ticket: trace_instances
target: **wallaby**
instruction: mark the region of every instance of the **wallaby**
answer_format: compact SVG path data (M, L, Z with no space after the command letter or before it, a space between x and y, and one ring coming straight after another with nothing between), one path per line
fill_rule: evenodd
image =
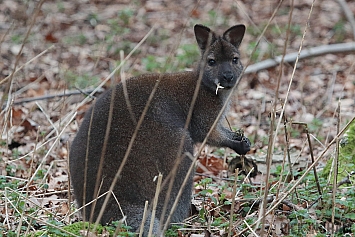
M76 199L80 207L90 202L108 190L121 164L140 117L155 85L159 83L149 105L125 164L113 191L115 198L111 195L100 223L105 223L122 218L122 210L128 224L135 230L141 225L145 201L152 203L157 185L153 178L162 172L163 178L163 184L160 193L154 221L154 233L159 234L159 228L167 218L192 161L191 157L185 154L193 154L193 145L203 141L221 110L231 90L240 78L243 69L238 49L245 32L245 25L236 25L230 28L220 36L213 32L209 28L202 25L195 25L194 30L195 36L202 55L195 71L186 72L157 74L146 74L128 79L124 86L121 82L113 89L109 90L101 96L86 114L79 130L72 144L70 154L70 173ZM220 147L229 147L239 154L246 154L250 149L250 143L247 138L242 137L222 126L222 118L217 125L207 140L207 144ZM188 216L191 200L193 181L193 172L190 176L171 218L171 222L180 222ZM103 205L104 198L99 198L95 203L86 206L84 213L84 219L94 221ZM188 127L184 129L191 104L195 101L191 118ZM174 181L170 197L166 197L169 182L172 177ZM160 220L165 200L167 204L167 212ZM168 176L176 164L177 170L175 177ZM183 144L181 154L177 154L181 143ZM197 97L193 99L195 92L198 85ZM123 210L118 207L117 200ZM151 217L149 213L147 224Z

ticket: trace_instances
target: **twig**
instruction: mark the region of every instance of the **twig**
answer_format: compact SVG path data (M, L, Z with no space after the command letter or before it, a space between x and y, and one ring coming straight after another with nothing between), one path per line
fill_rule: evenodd
M335 200L336 196L337 184L338 168L339 154L339 137L337 137L335 141L336 143L336 150L335 157L333 161L333 187L332 192L333 190L332 197L332 217L331 215L332 233L334 236L335 232L335 209L336 205ZM340 127L339 129L340 123L340 102L339 100L338 105L336 112L337 121L337 125L336 130L337 128L337 133L339 133Z
M24 68L26 66L34 61L49 51L55 48L55 47L56 46L52 45L34 57L19 67L14 71L13 75L14 75ZM0 85L4 84L11 76L12 74L11 74L0 81Z
M294 7L294 0L291 0L291 5L289 13L288 21L287 25L286 38L284 42L283 52L282 53L279 72L277 79L277 86L275 91L275 95L273 111L276 111L277 107L276 108L276 103L279 99L279 93L281 83L281 79L284 73L284 63L287 47L289 43L289 38L291 30L291 25ZM278 199L279 195L280 195L283 175L282 175L280 175L279 182L278 180L276 191L276 199ZM292 178L293 181L294 179L291 164L289 145L287 145L287 152L289 163L290 171ZM282 170L281 174L282 174L283 171L285 167L285 159L283 159ZM287 143L288 143L286 128L286 123L285 125L285 135ZM272 215L272 224L275 220L275 215ZM267 234L268 235L270 234L271 228L269 228ZM295 191L295 193L298 199L297 191ZM284 114L285 119L285 123L286 121L286 117Z
M275 131L273 133L276 135L270 135L270 140L272 139L274 140L269 143L273 147L275 143L277 138L278 131L285 112L285 107L287 103L294 78L298 62L300 58L300 55L302 51L304 42L308 27L308 24L310 20L312 14L315 1L316 0L313 0L312 4L309 11L306 25L304 29L302 37L297 55L294 62L292 74L291 74L286 94L286 96L282 105L282 107L279 119L277 123ZM275 206L267 211L266 210L266 205L264 202L263 206L263 210L261 219L262 223L261 230L261 237L263 234L265 221L265 217L269 214L274 211L275 207ZM290 193L296 189L297 185L294 185L290 190L289 194ZM275 104L272 112L276 112L276 101ZM286 56L282 56L282 60L286 61ZM266 184L266 191L264 192L267 192L267 188L269 184L267 183ZM267 177L265 182L268 182L269 182L268 177ZM268 147L268 153L270 148L271 147ZM271 123L275 123L273 122L271 118ZM273 127L269 129L272 131ZM268 175L270 175L268 169Z
M178 170L178 167L185 155L182 154L188 129L192 116L194 110L194 106L197 100L197 96L201 85L202 77L201 72L198 78L189 109L187 112L187 116L185 122L182 135L180 139L180 143L176 155L176 159L175 163L173 167L169 173L170 178L167 190L165 196L165 200L164 205L161 212L160 225L159 229L163 228L161 232L162 234L166 231L170 221L172 215L177 205L177 201L181 195L182 190L184 190L185 183L186 179L190 176L190 169L187 171L186 176L181 186L178 194L175 201L172 206L166 219L164 223L165 214L167 213L168 201L171 197L171 193L173 189L174 183L175 178ZM196 10L199 5L201 0L198 0L195 5L190 12L189 14L190 18L194 10ZM182 38L181 39L183 30L178 37L179 37L176 42L181 42ZM185 20L183 29L187 28L188 21ZM194 164L195 160L195 156L191 164ZM204 67L204 64L201 65L201 71ZM168 59L171 59L170 54ZM210 36L208 40L210 42ZM163 222L165 225L162 226Z
M233 188L232 197L232 201L230 213L229 227L228 230L228 237L230 237L232 232L233 222L233 215L235 203L236 202L235 200L237 185L239 169L237 168L235 171L235 178Z
M249 225L246 220L243 220L244 223L254 236L260 236L257 234L256 233L252 228L253 227Z
M114 236L120 236L117 234L121 231L123 223L124 222L126 222L126 216L124 216L120 221L119 219L118 224L113 235Z
M336 141L340 136L342 136L349 127L351 123L355 121L355 117L353 117L333 139L321 153L315 160L315 162L308 167L304 172L301 177L299 177L292 187L282 195L279 199L265 214L265 216L271 213L277 206L283 202L286 198L295 188L297 186L302 182L304 178L310 171L318 162L319 160L323 158L330 148ZM249 229L245 228L236 235L238 236L240 235ZM260 222L261 218L260 218L254 222L251 226L253 226Z
M151 214L150 225L149 230L148 237L152 236L153 231L155 222L156 209L157 207L159 195L161 187L163 174L159 173L158 178L156 189L155 196L153 200L153 209Z
M1 51L1 46L4 41L6 37L9 33L10 31L14 29L14 21L12 21L11 26L8 27L6 31L3 35L1 39L0 40L0 49Z
M71 186L71 182L70 178L68 179L68 183L67 190L66 190L68 194L67 204L69 208L68 211L69 216L72 212L71 206L72 196L70 190ZM70 167L69 165L70 161L70 157L68 154L68 160L67 158L66 163L67 167L69 167ZM68 168L67 170L68 174L68 178L69 177L72 177L70 171L70 169ZM66 145L66 149L69 150L69 143L67 140Z
M261 220L261 231L260 236L263 236L264 232L266 216L267 202L267 198L269 193L270 185L271 168L273 151L274 139L275 116L276 111L274 105L271 109L271 116L270 121L269 136L267 152L266 161L267 170L265 180L265 191L263 195L262 209L259 213L259 218L257 218Z
M194 160L190 166L189 170L187 171L186 176L182 184L178 193L175 198L176 198L170 212L163 229L162 234L167 229L169 221L170 221L172 214L174 211L177 205L178 201L189 178L189 175L193 172L195 163L196 163L197 158L202 151L203 148L211 134L214 129L219 121L225 110L228 105L228 101L230 101L233 93L231 93L227 96L226 101L220 111L211 127L204 140L202 141L201 146L197 153L194 156ZM278 7L274 10L273 14L266 25L263 31L259 37L257 41L257 44L260 42L261 38L263 37L266 30L270 24L277 12L280 6L279 4ZM238 78L236 83L231 90L232 91L237 88L240 82L241 75L244 74L245 68L242 73ZM255 52L257 45L253 49L252 55ZM249 65L251 59L249 59L246 65Z
M159 80L154 86L149 97L146 105L141 115L130 141L123 159L119 168L113 180L109 189L110 192L108 194L105 198L104 202L98 215L95 223L94 230L96 230L99 223L103 215L108 202L112 192L119 178L125 164L128 158L130 152L138 133L138 131L142 123L151 101L159 84ZM127 55L126 59L130 57L137 48L146 40L148 36L152 33L156 26L154 25L151 29L135 48ZM112 76L114 73L116 71L121 67L124 61L117 67L116 67L114 71L110 74L108 78ZM108 122L108 124L112 124L110 123ZM114 89L113 92L115 91ZM105 138L107 137L106 135Z
M344 43L318 46L313 48L303 50L300 54L299 59L305 59L310 57L314 57L321 56L325 54L346 53L355 53L355 42L350 42L348 43ZM282 59L282 55L276 57L272 59L268 59L258 63L250 65L245 70L244 74L248 74L252 73L272 67L276 66L280 63ZM54 95L49 95L37 97L30 98L26 98L19 100L14 101L13 105L14 104L16 105L39 100L51 99L57 97L61 97L69 95L73 95L80 94L80 91L69 91L64 94ZM297 52L285 55L284 62L290 63L294 61L297 57ZM85 93L102 92L102 88L94 90L93 89L89 90L84 90ZM40 55L48 51L48 49L41 53ZM16 72L23 68L21 67L16 71Z
M131 117L132 122L136 125L137 124L136 117L132 109L131 103L129 98L127 86L126 81L126 77L124 71L124 67L121 67L120 74L121 78L121 82L123 90L123 92L127 106L127 108ZM123 61L124 59L124 54L123 50L120 50L120 60Z
M323 45L307 49L302 50L299 55L298 60L306 59L307 58L321 56L326 54L347 53L355 53L355 42L347 42L349 43L344 43L327 45ZM281 55L272 59L268 59L255 64L251 65L247 67L244 74L248 74L253 73L279 65L283 56ZM288 54L284 56L284 62L290 63L295 62L298 55L298 52Z
M292 164L293 166L291 159L290 151L291 149L289 145L289 141L287 125L287 119L285 115L283 116L284 120L284 127L285 135L286 149L288 161L290 171L289 169L289 171L293 182L294 178L295 180L292 168ZM297 197L298 198L297 192L295 193Z
M35 12L34 12L32 20L26 33L20 49L16 56L15 63L14 61L14 66L10 75L9 76L7 81L5 79L1 81L7 82L7 85L5 87L4 94L0 99L0 105L4 103L3 102L7 96L8 97L11 98L11 90L13 81L13 77L16 72L16 69L18 65L20 58L20 57L22 54L23 49L25 45L36 20L36 19L39 14L41 8L45 0L41 0L37 5L36 8Z
M147 218L148 212L147 214L148 210L148 201L145 201L145 204L143 213L143 217L139 231L139 237L142 237L144 229L145 222Z
M45 224L46 226L50 226L52 228L60 230L60 231L65 233L67 237L68 236L80 237L80 236L70 232L55 224L53 224L49 222L43 220L43 219L33 216L31 216L25 213L24 215L28 217L27 218L34 220L37 222L39 222Z
M309 145L310 153L312 164L315 162L313 151L313 147L311 141L310 135L307 123L299 122L292 122L292 124L296 124L304 126L307 137L308 145ZM316 169L316 167L313 167L313 170L316 183L318 192L320 196L322 196L322 192ZM339 132L338 130L337 133Z
M291 201L285 199L285 201L284 199L281 203L295 210L296 211L303 210L305 209L301 207L292 203Z
M27 103L36 101L45 100L61 97L83 94L90 97L93 97L91 93L100 93L104 92L104 89L100 88L98 89L91 89L83 90L79 89L67 91L63 92L65 93L57 94L51 94L43 96L33 97L25 98L17 100L12 103L14 105L19 105ZM2 107L3 110L7 102L5 102Z
M74 113L73 116L63 128L61 132L59 133L54 142L50 147L46 154L43 157L36 170L31 177L27 182L27 187L28 187L36 176L36 175L43 166L45 162L46 160L47 162L47 158L52 151L57 145L57 144L65 130L65 129L70 123L73 120L76 115L76 113ZM45 175L44 179L46 177Z
M355 41L355 21L354 16L352 12L347 4L345 0L337 0L346 17L348 21L351 26L353 33L354 39Z
M100 88L99 90L95 89L80 90L76 89L76 90L65 91L64 93L58 94L51 94L43 96L33 97L20 99L13 102L13 105L18 105L26 103L35 101L51 99L59 97L71 96L73 95L84 94L90 96L91 93L95 91L95 93L100 93L104 91L104 89ZM5 106L4 104L3 106Z

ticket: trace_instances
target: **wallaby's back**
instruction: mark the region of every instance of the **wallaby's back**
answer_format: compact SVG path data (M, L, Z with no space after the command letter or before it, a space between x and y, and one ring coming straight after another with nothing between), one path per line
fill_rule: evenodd
M166 74L148 74L126 80L128 103L121 83L101 96L86 114L76 137L71 145L70 160L71 177L75 196L80 207L108 190L114 177L120 166L132 136L150 95L158 80L159 84L142 123L119 179L114 189L114 194L120 204L129 224L134 228L138 228L142 219L144 203L147 199L151 203L155 194L156 184L153 180L160 172L164 178L171 178L169 175L175 164L181 139L185 138L182 153L178 155L183 157L178 165L171 196L168 200L168 213L192 162L184 153L193 154L193 145L203 140L221 109L227 96L240 76L242 68L238 55L238 47L244 35L245 27L240 25L232 27L224 33L223 37L217 36L206 27L198 25L194 27L196 38L202 53L202 57L196 71ZM244 155L249 149L250 143L245 139L237 138L236 135L219 124L208 141L212 145L229 147ZM187 217L190 205L193 173L191 174L171 221L180 222ZM106 223L123 217L115 199L111 197L100 223ZM160 194L155 222L155 233L158 233L159 220L162 211L169 182L165 182ZM85 207L84 219L94 221L102 207L103 197L98 200L91 217L92 205ZM202 80L188 129L184 130L188 113L200 75ZM108 141L103 151L105 139ZM102 169L100 170L100 162L102 158ZM100 190L95 193L95 188Z

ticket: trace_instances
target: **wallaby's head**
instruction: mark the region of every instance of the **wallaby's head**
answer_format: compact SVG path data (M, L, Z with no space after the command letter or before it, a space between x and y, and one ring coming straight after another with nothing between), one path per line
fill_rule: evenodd
M223 88L227 89L233 87L242 73L243 67L240 60L239 46L243 38L245 31L245 25L235 25L224 32L222 36L217 35L207 27L200 25L195 25L194 30L197 42L201 51L202 56L197 69L202 73L202 84L212 91L217 93L218 89L224 90Z

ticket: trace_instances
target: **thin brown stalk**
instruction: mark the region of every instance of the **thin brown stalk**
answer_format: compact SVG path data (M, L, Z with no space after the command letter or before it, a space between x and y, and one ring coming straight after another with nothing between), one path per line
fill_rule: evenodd
M151 215L150 226L149 230L148 237L152 236L152 234L154 226L156 211L157 206L158 202L159 195L161 188L163 174L159 173L158 178L156 189L155 196L153 200L153 207Z
M94 90L95 89L90 89L84 90L76 89L74 90L65 90L64 93L56 94L52 94L41 96L36 97L32 97L20 99L13 101L13 105L18 105L36 101L47 100L60 97L68 97L74 95L78 95L82 94L86 95L90 97L90 92L91 94ZM99 92L97 93L103 92L103 89L95 92ZM91 98L94 98L94 96L91 96Z
M106 128L104 140L102 148L100 160L97 173L95 186L94 191L94 197L97 197L99 193L98 191L99 185L101 181L101 176L103 169L104 159L105 161L106 150L108 143L111 127L113 116L113 112L116 93L116 90L114 84L111 93L110 104L107 123ZM96 206L96 202L95 201L91 208L90 220L89 220L92 224ZM99 220L96 220L95 227L96 227L101 218L96 218ZM101 208L100 213L105 209L105 205ZM110 192L106 197L106 198L111 196L111 192ZM90 137L88 136L87 140L90 140ZM88 156L88 153L85 155ZM86 190L83 191L86 192Z
M81 237L79 236L74 234L62 228L57 225L53 224L49 222L47 222L40 218L35 217L31 215L26 214L24 213L25 216L29 219L35 220L37 222L45 224L45 226L49 226L53 228L57 229L66 234L69 236L77 237Z
M168 175L170 178L168 189L166 193L164 206L163 207L161 216L160 221L160 225L164 223L165 214L167 210L167 206L169 201L174 183L174 182L178 167L185 155L183 153L182 155L183 148L185 141L188 128L192 117L192 114L197 97L200 86L202 79L202 77L201 72L197 81L196 86L187 116L184 126L184 128L176 156L176 161L173 168L169 174ZM171 214L173 213L171 209L169 216L165 222L164 227L162 231L162 235L164 233L170 220ZM197 8L199 6L200 0L195 4L195 6L190 12L188 19L190 18L192 14ZM185 29L186 28L189 21L187 20L186 19L183 29ZM179 36L178 42L181 42L182 36L182 32ZM183 190L183 187L180 187L180 191ZM201 68L205 68L203 64ZM190 176L189 175L188 173L186 177ZM177 51L177 48L173 49ZM161 229L161 225L159 228L160 229Z
M286 147L286 151L288 162L290 175L292 180L294 180L294 177L292 168L292 164L290 154L289 138L288 136L287 121L285 114L284 117L284 127L285 135ZM297 196L297 191L296 194Z
M63 128L61 132L56 136L55 140L46 153L42 159L40 163L34 173L28 181L28 185L29 184L32 182L36 175L42 167L47 160L47 158L52 151L57 145L57 144L61 138L62 135L65 131L65 129L68 125L69 127L70 122L68 122ZM74 114L70 121L74 118L76 114Z
M35 158L36 152L33 152L32 155L31 159L30 166L29 174L33 175L35 174L32 174L33 164L35 160ZM41 130L39 127L36 134L36 141L34 145L34 149L35 151L38 144L39 135ZM25 187L26 187L26 192L27 194L29 190L29 186L32 184L29 182L28 181Z
M72 213L68 216L70 217L76 213L80 211L86 207L86 206L90 205L95 202L95 198L94 200L92 200L84 205L80 207L79 207L75 210L76 211ZM98 199L103 198L105 196L110 192L108 191L101 194L101 195L96 198Z
M131 150L138 133L138 131L143 122L143 121L148 110L150 104L154 97L156 90L157 90L162 77L162 73L157 80L153 88L145 106L138 122L127 149L125 155L117 172L113 180L109 189L110 192L108 194L105 198L104 202L95 223L95 229L97 228L98 224L101 219L104 212L109 199L114 188L126 163ZM122 62L120 65L122 66ZM171 58L171 56L168 57Z
M266 181L265 195L264 193L263 207L261 211L262 215L261 219L262 223L261 227L261 231L260 235L263 236L265 223L265 217L273 210L268 210L270 211L266 212L266 208L267 204L266 201L268 193L268 187L270 172L270 168L272 160L272 153L276 138L280 127L281 121L284 115L285 108L288 98L292 82L295 74L296 68L298 62L298 58L297 56L295 64L289 83L289 85L284 103L283 104L279 120L277 124L275 132L273 131L274 127L274 121L273 117L276 110L276 100L275 102L271 117L270 136L269 135L270 138L268 146L266 162L267 162L267 171L266 178L265 183ZM305 36L307 31L308 25L308 23L305 27L299 50L299 54L301 52ZM311 6L311 8L308 16L308 20L309 20L313 9L314 1L316 0L314 0ZM278 96L278 88L276 92L276 96ZM284 55L281 57L284 58ZM280 71L280 75L281 77L281 73Z
M265 216L269 214L281 204L283 200L285 200L288 195L293 192L294 189L302 182L305 177L316 165L324 156L328 151L332 145L336 142L336 139L339 139L345 132L349 127L351 123L355 121L355 117L353 117L346 125L335 137L321 153L315 160L316 161L312 164L306 169L301 177L299 177L292 187L282 195L276 203L271 207L269 209L265 214ZM237 234L237 236L242 234L249 229L246 228L241 231ZM261 219L260 217L257 221L252 224L252 226L256 225Z
M262 204L262 208L260 212L260 216L261 215L266 212L267 204L267 200L269 188L269 183L270 173L272 161L272 155L275 137L274 139L274 135L275 115L276 109L276 103L278 100L279 89L280 85L281 77L283 73L283 62L286 51L288 40L292 16L293 6L293 0L292 2L292 6L289 15L288 29L286 34L286 38L284 46L284 50L283 55L281 60L279 76L278 77L277 86L275 94L275 98L274 105L271 112L271 118L269 132L269 140L266 159L266 166L267 164L266 170L267 170L265 182L265 191ZM262 218L261 227L261 231L260 235L263 236L265 224L265 218ZM278 6L277 6L276 10L278 10L281 5L283 1L280 1Z
M261 103L260 108L262 108L258 110L257 121L255 129L254 140L255 141L257 141L258 137L258 132L261 126L262 113L265 112L266 102L266 100L264 96L261 101Z
M337 183L338 169L339 149L339 140L341 140L337 137L335 141L336 143L336 149L335 156L333 162L333 179L332 198L332 215L331 217L332 231L333 236L335 233L335 210L336 202L335 204L336 198ZM337 112L337 133L339 133L340 119L340 102L338 103Z
M131 104L129 98L126 81L126 77L124 71L124 67L121 67L120 73L122 86L123 90L123 92L125 99L127 107L128 110L132 121L134 124L138 124L137 123L134 112L133 112ZM122 50L120 50L120 58L122 62L124 59L124 51Z
M308 127L309 126L305 123L299 122L292 122L292 124L299 124L304 126L305 127L305 131L307 135L307 139L310 151L310 154L312 163L314 163L315 160L314 159L313 148L309 132ZM314 167L313 170L316 183L318 192L320 196L322 195L322 191L320 185L317 172L316 167ZM337 134L339 131L340 130L337 130Z
M0 40L0 49L1 51L1 46L4 41L6 37L9 33L12 29L13 31L15 24L14 26L14 22L13 20L10 27L8 27L8 28L6 32L5 32Z
M237 188L237 184L239 171L239 169L238 167L235 171L235 178L233 188L232 197L232 201L230 213L229 227L228 230L228 237L230 237L232 233L233 223L233 217L235 204L236 200L235 200Z
M71 203L72 197L70 189L71 189L71 179L69 178L68 181L67 194L68 192L68 201L67 201L69 209L68 207L68 214L66 215L69 215L69 217L72 211L71 207ZM70 155L68 155L68 159L66 160L67 166L68 168L69 166L70 160ZM68 174L68 178L69 177L71 177L70 169L69 168L67 170ZM69 150L69 142L67 142L66 145L66 149ZM71 219L69 219L70 222L68 223L71 223Z
M292 19L292 15L293 11L294 1L292 0L291 3L291 7L289 15L285 41L282 55L280 65L280 69L277 81L277 85L276 89L275 94L274 106L271 113L271 125L269 130L270 132L269 137L269 141L266 160L267 164L267 171L265 183L266 186L263 201L263 207L261 212L259 213L265 213L267 205L267 201L269 186L270 169L272 161L272 156L274 140L273 134L275 118L274 114L276 111L276 107L279 95L279 90L281 82L281 78L283 74L284 60L286 53L287 46L290 32L290 27ZM263 218L262 221L261 232L261 236L263 235L265 223L265 218ZM290 170L291 168L291 163L290 165ZM285 134L287 134L286 131ZM286 139L287 141L287 136ZM291 174L293 177L292 173Z
M85 158L84 172L84 176L83 193L83 205L84 203L82 214L83 212L83 220L86 221L86 210L85 206L87 198L86 195L88 171L89 153L90 139L87 139ZM89 126L88 133L88 137L90 137L92 128L93 115L95 110L95 103L91 112ZM67 170L70 170L70 164L68 165L69 169ZM89 199L91 198L90 196ZM70 175L69 177L71 177Z
M260 236L263 236L265 224L265 217L264 213L266 213L268 192L270 187L270 182L269 182L271 166L272 162L272 157L274 140L274 136L275 116L275 111L273 106L271 113L270 124L269 133L269 137L267 153L266 160L266 171L267 169L265 180L265 190L262 204L262 208L259 213L259 219L261 219L261 229Z
M48 48L37 55L28 61L26 63L22 65L14 71L13 76L16 74L25 67L29 64L31 63L49 51L55 48L55 46L53 45L49 47ZM4 84L11 76L13 74L11 74L0 81L0 85Z
M120 64L102 81L91 93L80 102L77 106L60 121L57 121L55 124L68 122L68 120L71 121L74 119L73 115L78 109L89 101L92 100L94 94L102 90L102 88L124 64L133 54L146 40L156 27L154 24L153 26L149 31L140 41L130 52ZM50 139L53 133L53 129L45 138L45 140Z
M21 47L16 57L15 61L14 66L7 82L7 84L4 91L4 95L1 97L0 101L0 105L2 105L6 97L10 97L11 93L11 89L13 81L13 77L16 71L17 66L19 62L23 49L31 32L37 17L39 14L41 8L45 0L41 0L37 5L36 10L33 15L30 25L27 31L23 41L21 45ZM11 101L10 99L7 101Z
M95 223L94 230L96 230L104 212L106 206L116 183L126 162L134 141L137 135L139 128L143 121L143 120L148 108L148 106L146 106L142 114L131 139L125 155L120 167L119 168L118 172L117 172L108 192L106 196L102 207ZM152 27L152 28L146 35L126 57L125 60L127 60L147 38L152 32L155 27ZM101 88L104 84L103 83L108 81L114 74L118 69L122 67L124 62L121 62L119 66L115 68L111 74L103 81L97 89ZM79 107L83 104L87 102L88 101L84 99L77 107ZM152 99L152 95L151 93L151 95L148 100L147 104L149 104ZM154 95L158 82L153 89L152 94L153 92L153 96ZM95 91L94 90L91 94L95 93ZM71 118L70 121L72 120Z
M148 214L148 201L145 201L143 216L143 218L141 224L139 233L139 237L142 237L144 229L145 222Z
M41 208L43 208L38 205L38 203L33 201L26 196L21 192L19 190L15 190L7 187L5 187L3 195L4 195L5 207L5 215L4 226L7 225L8 229L10 229L12 224L14 224L9 221L11 215L14 215L14 213L8 210L10 205L17 215L21 215L21 221L26 223L26 226L30 226L30 220L26 218L23 219L24 214L26 213L18 209L18 205L14 199L8 196L14 195L13 194L15 193L19 195L23 200L26 200L35 206ZM21 224L19 224L19 227L21 227Z
M120 231L122 227L123 222L125 219L124 217L123 220L118 221L118 224L113 235L113 237L119 236L118 235L118 234Z
M252 229L252 225L250 225L246 222L248 221L243 220L244 224L248 227L245 227L250 230L250 232L254 235L252 236L259 237L259 235Z
M188 171L179 191L177 195L166 222L164 225L163 232L167 229L170 219L177 205L178 201L187 182L189 177L194 169L195 162L196 162L199 155L202 152L203 148L206 144L207 140L216 126L222 115L223 115L228 103L233 95L230 93L227 97L226 101L220 111L206 136L204 140L201 144L200 148L197 153L194 157L194 160L191 165ZM275 16L281 4L282 0L281 0L278 6L274 11L273 14L269 20L262 33L259 37L257 41L257 43L254 49L253 48L253 52L255 52L257 46L264 34L265 34L266 30ZM237 80L237 82L231 90L232 91L234 91L238 86L240 82L241 77L245 71L245 67L243 71ZM251 61L251 58L249 58L247 65L249 65ZM252 52L251 55L253 54Z

